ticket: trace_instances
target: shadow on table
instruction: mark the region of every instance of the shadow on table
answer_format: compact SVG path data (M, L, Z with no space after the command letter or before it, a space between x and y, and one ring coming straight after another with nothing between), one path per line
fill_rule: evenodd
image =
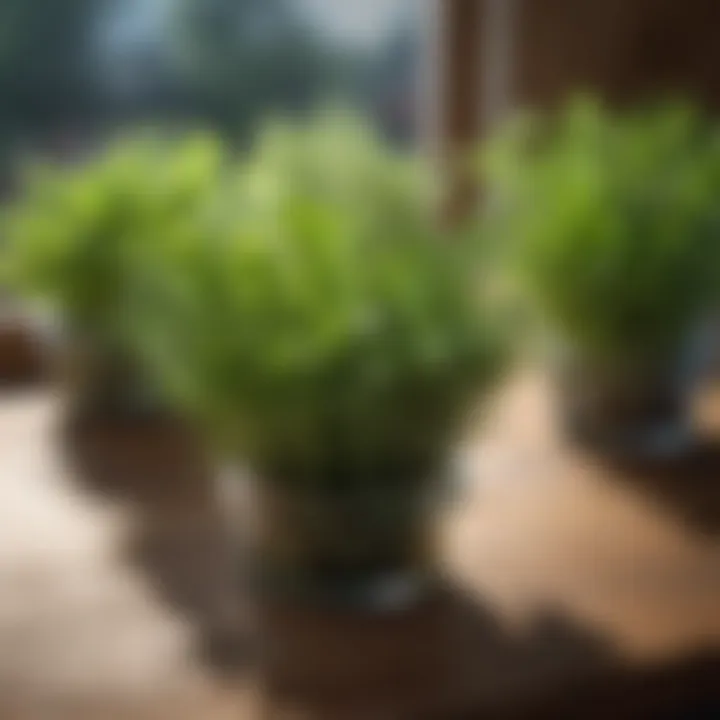
M431 601L398 617L373 618L351 617L279 608L266 608L268 650L265 657L271 708L311 710L309 717L326 719L383 717L440 720L481 718L487 720L599 720L612 717L624 720L699 720L720 717L719 656L705 656L649 669L624 666L606 640L550 610L522 629L510 630L482 599L447 582Z
M549 611L527 627L512 628L482 599L448 581L427 601L402 614L380 616L352 615L264 605L257 624L237 613L238 595L233 585L234 558L228 549L207 464L188 434L173 424L119 427L99 426L64 440L80 483L90 492L132 506L137 516L136 530L126 549L129 560L141 570L169 609L190 622L200 633L199 657L215 672L232 679L251 661L263 669L270 704L311 709L313 717L333 718L504 718L703 718L701 712L719 699L707 681L717 664L684 664L650 673L619 672L614 648L590 628L578 626L560 613ZM708 504L697 498L698 511Z
M64 447L80 484L91 493L132 506L136 514L136 530L126 550L131 561L142 569L163 600L202 631L205 659L217 670L230 672L242 666L251 651L247 632L233 632L233 626L243 627L243 619L234 616L237 594L233 592L233 557L225 538L209 466L188 432L173 423L123 424L102 423L64 434ZM422 622L413 629L422 645L424 626L437 631L437 623L459 625L458 638L466 642L475 637L475 646L483 651L493 672L503 666L505 674L524 672L535 663L549 669L562 659L569 669L582 665L577 658L605 658L607 651L598 640L557 618L547 618L537 626L531 638L510 640L487 609L448 585L443 590L441 603L434 602L431 611L423 608ZM397 627L399 633L409 626L402 618L398 624L384 622L336 627L340 634L333 640L353 650L352 636L358 626L370 632L365 637L373 637L379 627L384 633ZM312 627L312 616L305 616L303 627ZM332 664L335 650L326 657ZM305 668L311 670L312 663L305 663Z
M249 634L234 602L232 559L216 502L211 466L188 429L169 419L155 419L142 422L97 421L90 426L62 428L61 442L76 479L85 490L108 501L128 506L134 514L134 532L125 549L129 561L142 571L158 595L172 610L198 630L201 659L219 673L233 673L245 665L248 656Z
M272 708L309 710L312 718L439 718L468 717L502 708L504 712L529 694L542 694L550 688L570 686L612 664L613 653L603 640L558 614L547 613L528 627L511 631L481 598L469 593L448 579L426 601L399 614L373 615L324 612L317 610L266 605L263 610L264 648L263 658L268 694Z
M571 688L551 693L541 699L531 697L512 709L495 708L482 716L494 720L605 720L610 717L614 720L713 720L720 717L720 689L717 682L720 677L720 655L709 653L645 670L611 672L588 680ZM471 720L478 717L476 712L471 711L447 720Z

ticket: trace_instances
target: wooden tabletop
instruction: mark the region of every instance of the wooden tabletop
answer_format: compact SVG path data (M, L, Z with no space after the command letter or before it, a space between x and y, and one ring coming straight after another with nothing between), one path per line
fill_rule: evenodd
M657 710L711 712L720 708L720 463L709 453L674 468L611 468L566 447L556 434L547 389L535 376L527 376L508 386L483 432L466 445L462 487L441 514L438 535L445 581L439 591L410 612L374 618L265 607L259 619L241 604L231 579L232 565L213 495L188 442L146 429L144 442L129 430L123 437L97 429L94 445L99 455L116 453L116 468L77 464L58 437L59 400L48 389L5 395L0 399L0 717L4 720L107 720L274 717L301 709L326 718L505 717L659 717Z

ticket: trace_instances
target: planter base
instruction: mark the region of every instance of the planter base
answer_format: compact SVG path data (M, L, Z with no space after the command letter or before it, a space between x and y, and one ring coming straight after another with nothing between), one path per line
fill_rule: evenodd
M575 442L606 455L639 459L658 460L680 458L691 450L695 442L694 431L687 407L690 385L677 379L677 373L655 371L624 373L610 373L569 365L559 374L558 383L561 422L567 435Z
M91 489L108 496L123 496L146 505L150 504L169 509L174 506L190 505L204 496L204 488L211 476L206 458L198 439L189 429L172 417L158 415L144 419L101 415L66 415L60 429L65 455L77 477Z
M34 329L22 321L10 321L3 319L0 322L0 384L4 386L20 385L33 383L44 379L47 369L45 365L42 347L42 339Z
M290 580L259 573L254 578L255 592L260 600L276 605L286 605L313 608L318 610L363 612L373 614L404 612L420 604L429 597L435 584L429 577L418 574L398 572L360 580L339 581L323 580L294 582Z
M607 455L622 457L653 460L675 460L689 455L694 449L696 442L694 430L684 418L661 420L633 426L601 429L586 426L575 418L566 416L564 420L565 432L576 444L599 451Z
M424 600L437 584L429 548L432 543L432 522L419 505L404 516L396 511L389 518L378 511L378 498L357 496L341 501L269 489L268 483L254 481L248 470L228 467L216 477L216 498L225 520L233 564L240 584L250 585L258 601L321 610L390 613L406 610ZM387 496L387 506L393 497Z

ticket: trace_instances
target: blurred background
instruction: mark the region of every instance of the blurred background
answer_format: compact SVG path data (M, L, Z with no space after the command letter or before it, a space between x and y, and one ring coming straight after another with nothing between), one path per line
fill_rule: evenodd
M241 505L233 479L219 485L196 437L171 421L97 422L63 435L64 403L31 312L3 291L0 327L0 720L211 720L281 716L286 699L302 698L327 720L397 718L720 718L720 461L717 450L718 402L709 384L700 394L712 440L689 459L628 465L583 452L558 421L552 384L533 360L503 385L489 422L459 450L457 502L437 503L444 520L442 567L457 580L448 599L400 618L346 621L326 616L270 615L271 641L258 637L257 608L246 607L236 594L237 559L217 512ZM148 126L168 136L208 128L236 150L251 148L256 133L270 117L302 117L330 104L356 107L392 146L454 159L518 108L552 109L584 90L612 109L680 95L714 116L720 104L717 33L720 11L718 0L245 0L0 0L0 201L10 210L20 198L25 165L37 159L71 167L101 154L119 136ZM442 168L450 220L466 216L477 199L477 188L448 161ZM648 303L659 316L677 304ZM680 270L681 293L696 283ZM258 657L271 669L260 675Z
M106 143L116 132L147 125L169 129L212 128L238 144L247 143L264 117L305 112L329 103L353 104L366 110L397 142L410 143L416 131L415 84L421 40L417 27L422 4L405 0L376 0L360 3L338 3L331 0L71 0L60 3L49 0L4 0L0 8L1 45L0 62L0 151L4 193L11 192L19 163L28 155L60 158L69 162Z

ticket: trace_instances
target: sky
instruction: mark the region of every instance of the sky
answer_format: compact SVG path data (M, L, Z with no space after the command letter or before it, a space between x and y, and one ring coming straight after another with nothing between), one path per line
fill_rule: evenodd
M408 0L294 0L312 18L314 23L337 41L363 46L371 46L384 39L401 13L409 6Z
M333 41L369 49L385 39L404 10L421 4L421 0L289 0L306 13L310 22ZM121 12L115 16L108 39L114 44L124 47L131 46L156 32L173 0L126 0Z

